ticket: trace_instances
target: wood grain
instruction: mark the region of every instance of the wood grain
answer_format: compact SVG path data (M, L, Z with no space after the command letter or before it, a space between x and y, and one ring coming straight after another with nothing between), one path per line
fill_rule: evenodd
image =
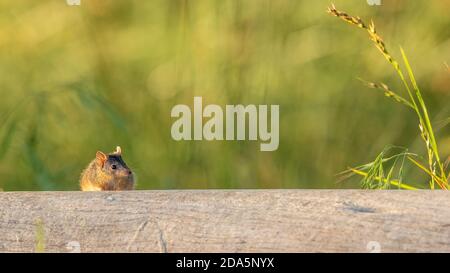
M328 190L184 190L180 191L84 192L0 192L0 252L33 252L40 249L49 252L69 252L79 250L83 252L368 252L375 249L384 252L450 252L450 194L446 191L396 191Z

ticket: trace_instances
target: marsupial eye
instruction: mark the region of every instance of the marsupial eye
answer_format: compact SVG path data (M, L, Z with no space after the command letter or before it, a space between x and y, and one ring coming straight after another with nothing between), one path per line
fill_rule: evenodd
M114 164L112 165L111 166L112 169L116 169L118 167Z

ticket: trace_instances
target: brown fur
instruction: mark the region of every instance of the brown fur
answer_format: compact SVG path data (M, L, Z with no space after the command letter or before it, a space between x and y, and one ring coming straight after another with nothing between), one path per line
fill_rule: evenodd
M120 147L117 147L116 151L107 155L101 152L97 152L96 157L81 174L80 183L80 187L82 191L110 191L133 190L135 185L134 180L134 176L121 157L121 151ZM107 170L108 166L106 162L109 160L113 160L115 165L118 165L117 170Z

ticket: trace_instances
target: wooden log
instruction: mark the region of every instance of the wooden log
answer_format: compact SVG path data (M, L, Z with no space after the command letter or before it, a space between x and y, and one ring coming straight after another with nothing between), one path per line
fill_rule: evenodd
M446 191L417 191L305 190L169 190L163 191L97 192L0 192L0 252L32 252L36 251L57 252L275 252L450 252L450 194Z

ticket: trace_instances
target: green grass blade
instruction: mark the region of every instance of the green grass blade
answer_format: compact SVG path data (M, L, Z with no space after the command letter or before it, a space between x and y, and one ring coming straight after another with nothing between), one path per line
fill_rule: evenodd
M410 190L418 190L418 188L408 185L404 183L399 183L399 181L397 180L392 180L390 183L393 185L397 186L403 189ZM350 171L356 174L365 177L369 174L363 171L351 168L350 167ZM380 180L380 178L379 177L375 177L375 179ZM385 179L383 179L381 180L385 181Z
M443 165L442 165L438 151L437 143L435 139L434 133L431 122L429 116L427 108L423 99L419 88L416 81L410 65L403 48L400 47L401 52L403 60L409 76L411 82L415 91L415 93L422 110L425 124L430 140L430 144L438 165L440 169L441 175L444 175Z

